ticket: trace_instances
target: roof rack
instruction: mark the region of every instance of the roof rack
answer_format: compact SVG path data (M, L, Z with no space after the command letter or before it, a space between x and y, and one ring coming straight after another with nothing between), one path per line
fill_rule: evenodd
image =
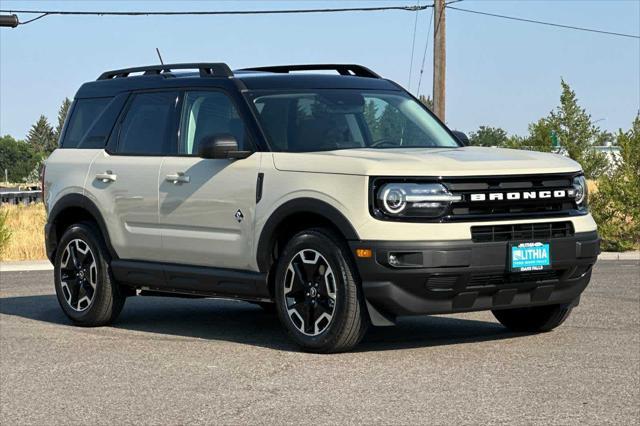
M128 77L129 73L144 72L144 75L159 75L173 70L188 69L198 69L201 77L232 77L233 73L226 63L181 63L179 64L170 64L145 66L108 71L101 74L97 80L107 80L117 78Z
M292 71L330 70L334 70L343 75L353 75L361 77L376 78L381 78L380 76L368 68L361 65L353 64L305 64L303 65L282 65L276 66L254 67L241 69L240 71L260 71L278 73L288 73Z

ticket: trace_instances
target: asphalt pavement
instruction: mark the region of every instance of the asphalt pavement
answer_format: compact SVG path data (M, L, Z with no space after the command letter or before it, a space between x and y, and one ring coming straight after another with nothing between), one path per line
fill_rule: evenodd
M0 272L0 424L171 424L204 423L230 424L287 423L468 424L491 423L532 424L637 424L640 417L640 263L636 261L598 261L591 283L568 322L553 332L535 335L511 333L502 328L489 312L403 319L397 327L372 329L355 352L332 355L304 354L289 342L277 318L248 303L221 300L148 297L129 298L116 325L101 328L74 328L62 313L55 298L51 271Z

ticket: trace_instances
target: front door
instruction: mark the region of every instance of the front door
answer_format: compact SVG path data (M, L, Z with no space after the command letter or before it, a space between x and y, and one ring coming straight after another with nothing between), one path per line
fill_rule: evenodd
M231 99L222 91L210 90L186 91L183 98L179 134L178 155L165 157L159 172L159 219L162 230L162 243L163 257L166 262L242 270L250 269L254 227L254 216L256 200L256 182L262 154L256 152L247 158L238 160L218 159L202 159L197 156L200 141L217 134L231 134L237 139L240 150L253 150L246 127Z

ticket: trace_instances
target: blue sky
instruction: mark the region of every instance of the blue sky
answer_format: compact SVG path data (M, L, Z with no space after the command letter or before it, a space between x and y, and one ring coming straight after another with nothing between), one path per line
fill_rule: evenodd
M52 16L15 29L0 28L0 133L23 138L42 112L55 123L58 106L65 96L71 97L83 82L95 79L102 71L115 68L157 63L155 48L159 47L166 62L225 61L233 68L268 64L338 62L361 63L407 87L415 12L392 12L290 15L175 17L68 17ZM640 40L559 29L475 15L449 10L447 16L447 122L450 127L469 132L481 125L499 126L511 133L526 134L528 124L547 114L559 101L561 76L576 90L580 101L601 127L612 131L628 127L640 106ZM462 8L640 35L640 0L545 1L467 0L455 5ZM389 1L99 1L24 1L0 0L1 9L122 10L201 10L297 8L417 4L417 0ZM419 12L411 90L415 93L431 10ZM432 41L430 39L420 93L431 94Z

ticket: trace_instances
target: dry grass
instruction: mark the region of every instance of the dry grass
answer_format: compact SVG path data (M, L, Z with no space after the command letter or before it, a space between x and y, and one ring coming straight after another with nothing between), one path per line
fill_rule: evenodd
M7 261L30 260L39 260L46 259L44 239L44 225L46 221L46 215L43 203L36 203L29 205L4 205L0 206L0 212L7 213L6 225L10 232L10 236L7 244L0 253L0 261Z

